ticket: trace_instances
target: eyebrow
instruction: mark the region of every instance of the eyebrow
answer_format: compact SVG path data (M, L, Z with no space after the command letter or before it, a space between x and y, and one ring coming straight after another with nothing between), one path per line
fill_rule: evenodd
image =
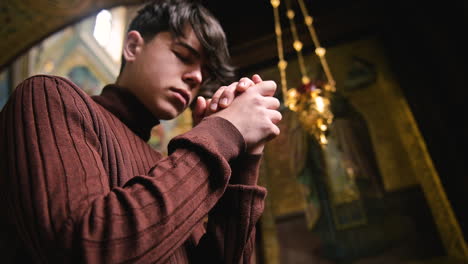
M194 48L190 45L186 43L181 41L178 41L173 44L178 45L184 47L190 51L198 60L199 58L200 60L201 56L200 52L199 52Z

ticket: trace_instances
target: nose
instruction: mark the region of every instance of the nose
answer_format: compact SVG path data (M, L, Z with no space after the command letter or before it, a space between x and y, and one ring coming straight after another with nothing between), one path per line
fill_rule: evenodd
M189 85L191 90L199 86L202 82L202 72L201 67L193 67L186 71L183 75L183 81Z

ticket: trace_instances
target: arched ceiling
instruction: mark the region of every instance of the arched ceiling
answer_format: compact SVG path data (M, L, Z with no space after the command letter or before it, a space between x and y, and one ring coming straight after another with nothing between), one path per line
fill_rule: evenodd
M101 9L122 5L141 4L143 0L24 0L20 1L12 0L2 0L0 3L0 22L2 26L0 28L0 50L0 69L9 63L20 54L51 34Z
M77 21L102 9L123 5L143 4L144 0L1 0L0 4L0 36L1 40L0 45L0 70L28 49L53 33ZM198 0L211 10L220 21L227 35L234 64L240 68L244 68L263 62L273 61L276 57L276 43L274 31L273 11L268 0L238 0L234 1L222 0ZM347 40L364 32L375 30L379 23L381 15L374 0L304 0L315 20L316 28L323 45L325 44ZM304 31L305 47L311 46L310 36ZM292 46L288 44L285 52L293 53ZM289 33L285 22L285 36Z

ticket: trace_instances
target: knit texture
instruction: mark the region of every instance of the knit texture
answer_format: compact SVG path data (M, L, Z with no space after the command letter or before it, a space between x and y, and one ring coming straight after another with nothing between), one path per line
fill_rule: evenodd
M75 85L64 78L42 75L29 78L19 85L0 115L1 186L0 209L3 213L0 221L2 253L8 263L23 260L36 263L249 263L255 239L255 226L262 212L266 189L249 183L256 182L261 157L244 154L245 145L242 136L230 122L218 117L207 118L189 132L174 138L169 145L169 155L165 157L147 145L151 128L159 122L133 96L114 85L105 86L101 96L91 98ZM202 221L209 215L206 230Z

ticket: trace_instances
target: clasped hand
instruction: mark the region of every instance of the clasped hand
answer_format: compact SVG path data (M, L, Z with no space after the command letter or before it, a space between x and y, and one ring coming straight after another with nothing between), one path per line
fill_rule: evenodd
M243 136L247 146L247 152L253 154L259 154L263 152L264 144L268 141L279 135L280 131L277 125L282 117L278 109L280 105L280 101L273 96L277 87L275 81L263 81L259 75L255 75L250 79L245 77L227 86L220 87L215 93L212 98L207 100L200 95L192 112L192 116L194 121L194 125L198 124L203 118L210 116L216 116L224 118L233 124Z

